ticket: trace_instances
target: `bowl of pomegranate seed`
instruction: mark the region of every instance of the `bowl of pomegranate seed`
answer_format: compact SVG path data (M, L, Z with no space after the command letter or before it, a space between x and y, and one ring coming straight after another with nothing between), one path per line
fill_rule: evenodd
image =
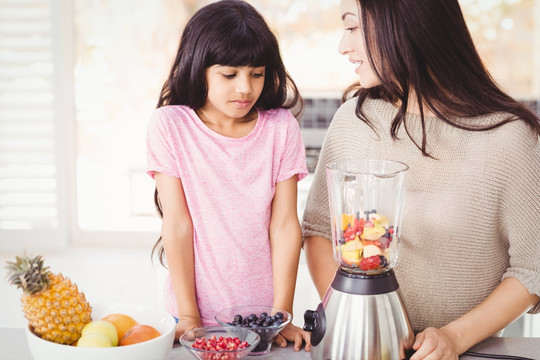
M182 345L186 348L199 360L225 360L242 359L252 351L260 343L260 336L255 332L245 328L213 326L215 327L204 327L195 329L182 335L179 340Z
M279 332L292 320L292 315L288 312L282 309L268 306L254 305L249 306L241 306L229 308L221 311L215 316L216 321L223 326L228 326L234 328L243 328L251 330L257 333L260 337L260 343L253 349L249 355L262 355L270 352L274 339Z

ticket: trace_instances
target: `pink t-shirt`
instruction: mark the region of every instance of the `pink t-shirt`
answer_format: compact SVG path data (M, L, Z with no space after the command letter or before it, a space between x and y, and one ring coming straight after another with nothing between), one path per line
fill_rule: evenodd
M214 316L219 310L238 305L273 305L273 288L270 244L268 232L271 210L276 183L297 175L299 180L307 175L304 147L298 123L289 110L281 109L259 111L257 123L251 133L242 138L231 138L220 135L208 128L190 107L176 105L159 108L152 114L147 133L147 171L152 177L154 170L181 179L193 224L196 294L203 325L215 324ZM168 278L164 295L166 308L172 315L177 316L177 307L171 283Z

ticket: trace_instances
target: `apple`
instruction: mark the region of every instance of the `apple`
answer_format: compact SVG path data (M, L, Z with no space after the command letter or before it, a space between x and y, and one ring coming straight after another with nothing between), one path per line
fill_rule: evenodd
M81 337L91 334L101 334L107 336L110 340L111 346L117 346L119 341L116 328L113 324L107 321L101 320L93 321L85 325L82 330Z
M375 225L372 227L365 227L361 237L364 240L369 240L373 241L377 240L381 237L386 233L386 229L383 227L379 225Z
M346 252L358 250L362 250L363 246L362 243L358 237L356 237L355 240L350 241L342 245L341 244L341 248L342 252Z
M77 343L77 347L86 347L90 348L107 347L113 347L110 337L105 334L96 332L94 333L90 333L83 336L79 339Z
M374 256L381 255L382 253L379 247L378 247L374 245L367 245L363 247L363 254L364 258L368 258Z

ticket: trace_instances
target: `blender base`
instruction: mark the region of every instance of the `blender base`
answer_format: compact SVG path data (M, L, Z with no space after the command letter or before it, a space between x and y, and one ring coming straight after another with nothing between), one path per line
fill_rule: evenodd
M351 275L338 268L337 273L322 302L315 312L306 311L305 317L306 323L304 329L312 332L312 343L311 358L318 360L352 359L359 360L401 360L406 358L408 351L413 345L414 335L399 290L399 286L393 270L380 275Z

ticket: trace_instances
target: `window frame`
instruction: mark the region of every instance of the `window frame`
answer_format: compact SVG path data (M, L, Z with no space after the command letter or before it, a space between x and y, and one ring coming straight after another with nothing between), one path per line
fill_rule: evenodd
M73 133L74 133L73 124L70 120L73 116L73 107L72 74L68 69L72 68L73 60L72 52L73 48L72 39L73 31L71 11L71 2L67 0L54 1L49 0L50 16L48 20L51 25L51 49L53 69L52 77L53 85L53 103L52 107L53 115L55 168L56 172L55 180L57 185L55 194L57 198L56 204L58 225L51 229L0 229L0 250L5 251L64 249L69 245L69 224L71 220L68 201L70 197L70 188L75 179L69 179L70 172L73 168L71 164L74 144Z
M78 224L77 183L77 136L75 115L74 76L75 55L74 32L74 9L73 2L69 0L49 0L50 14L53 74L53 90L54 138L55 154L57 210L58 225L52 229L0 229L0 251L10 252L29 251L58 250L66 249L70 247L144 247L151 248L159 236L158 232L146 231L94 231L81 229Z

